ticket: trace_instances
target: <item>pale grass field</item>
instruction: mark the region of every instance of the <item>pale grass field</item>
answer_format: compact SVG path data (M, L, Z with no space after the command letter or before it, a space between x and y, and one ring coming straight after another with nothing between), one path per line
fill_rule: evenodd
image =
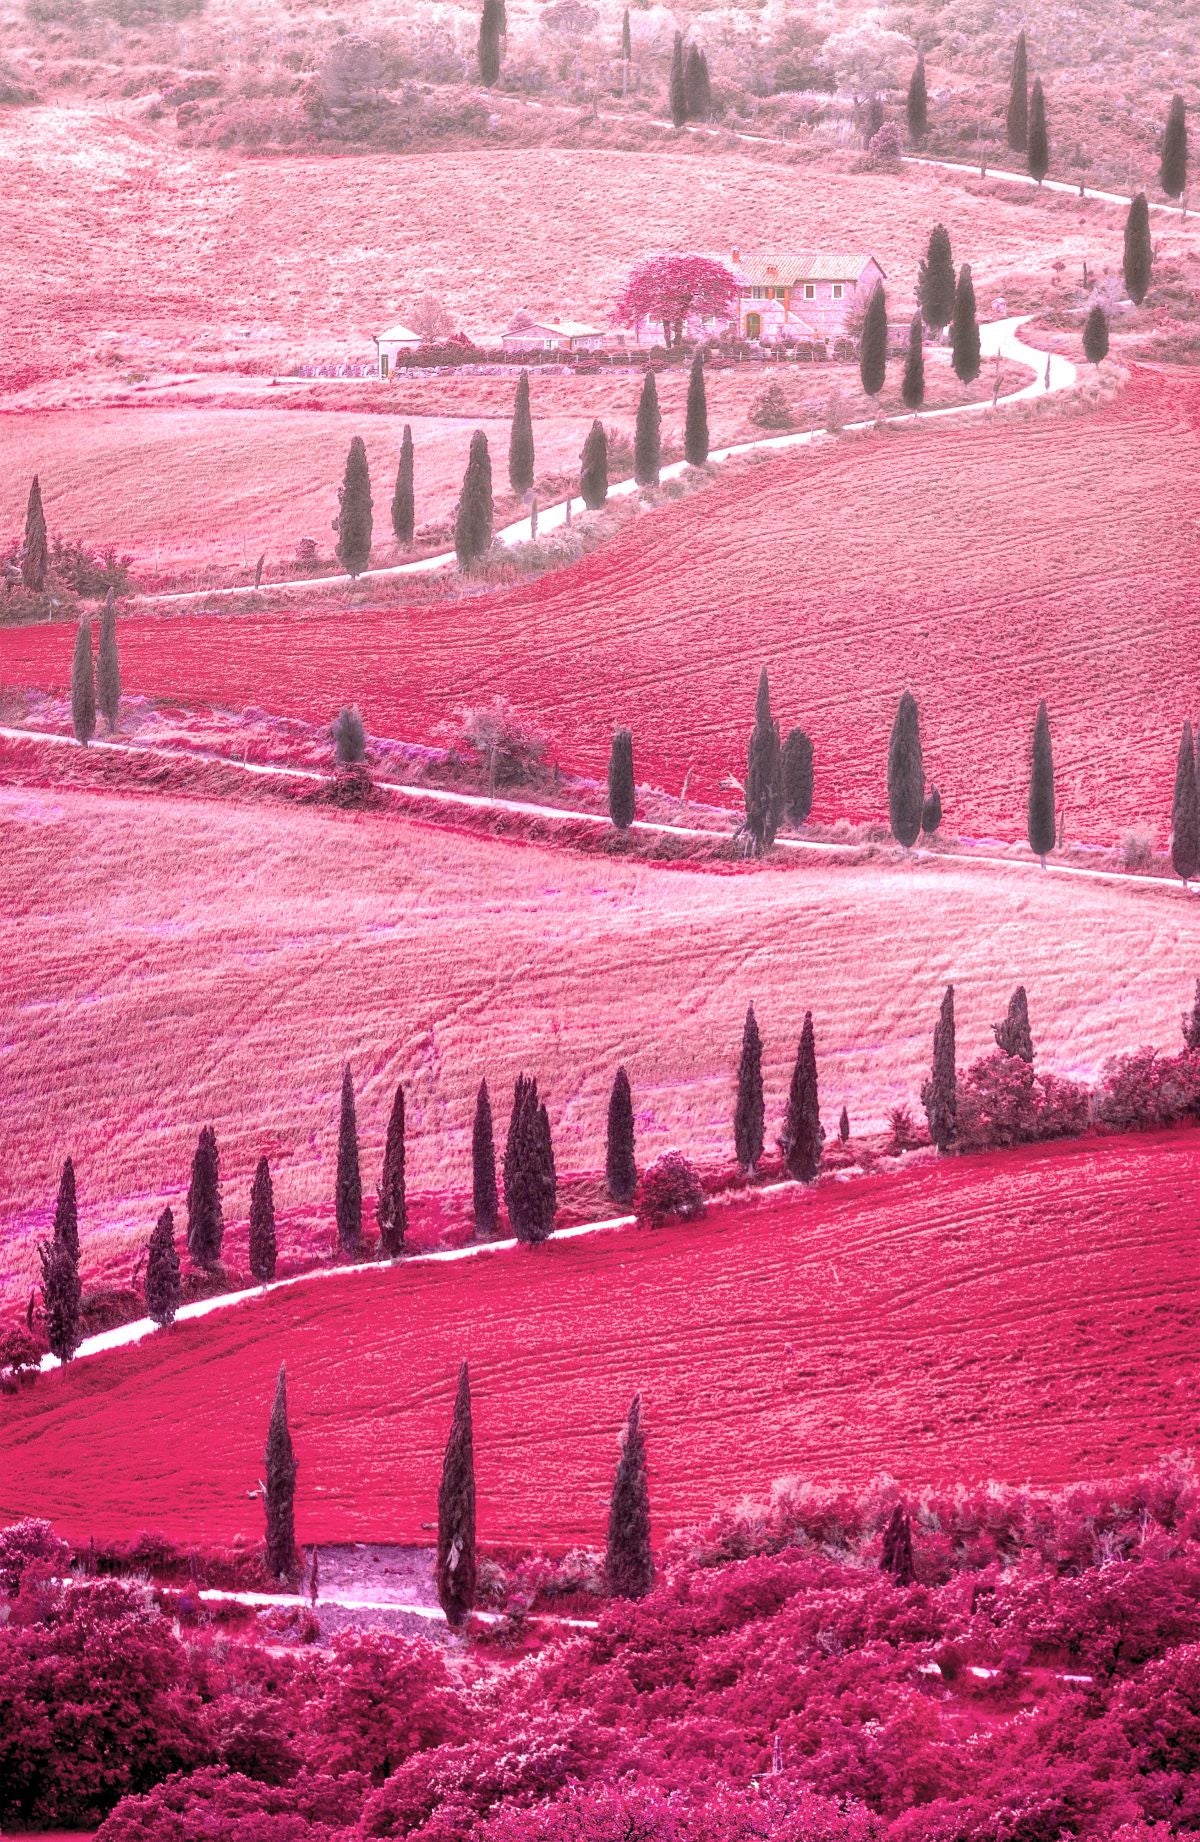
M769 1142L779 1129L790 1066L805 1008L814 1010L826 1131L846 1102L856 1132L881 1127L891 1105L917 1103L945 981L956 982L960 1061L984 1052L1014 984L1025 982L1041 1062L1070 1076L1094 1076L1108 1055L1151 1042L1173 1051L1200 960L1200 911L1175 891L1072 882L1032 871L984 871L946 864L722 874L653 867L492 840L392 818L191 800L11 788L0 794L0 845L9 895L1 917L3 1126L0 1130L0 1265L10 1303L25 1300L63 1156L76 1159L87 1260L92 1269L142 1242L164 1200L181 1210L198 1127L216 1125L229 1221L242 1219L257 1156L270 1155L280 1211L331 1212L341 1063L349 1058L357 1082L365 1193L373 1197L388 1110L399 1079L409 1098L409 1186L415 1191L468 1192L471 1107L481 1075L492 1085L501 1144L514 1075L535 1071L546 1093L562 1174L600 1171L608 1087L620 1060L631 1072L641 1161L674 1144L705 1160L729 1156L732 1082L745 1006L753 999L765 1034Z

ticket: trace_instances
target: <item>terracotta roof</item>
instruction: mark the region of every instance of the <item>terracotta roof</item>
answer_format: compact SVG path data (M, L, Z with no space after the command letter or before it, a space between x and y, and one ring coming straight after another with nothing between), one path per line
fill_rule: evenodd
M831 281L856 282L873 258L871 254L836 251L799 250L793 251L736 253L729 258L731 269L741 285L790 285L806 281Z

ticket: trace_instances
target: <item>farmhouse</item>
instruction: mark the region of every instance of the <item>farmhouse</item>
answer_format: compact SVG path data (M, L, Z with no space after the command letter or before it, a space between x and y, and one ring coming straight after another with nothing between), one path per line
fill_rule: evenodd
M378 375L386 379L395 364L398 353L405 351L415 351L422 342L420 336L404 326L396 325L375 336L378 362Z
M725 259L737 282L737 335L750 342L774 343L784 339L834 339L843 332L848 311L857 297L865 300L877 283L886 280L885 272L873 254L808 250L767 253L744 253L735 247Z
M536 319L528 313L522 312L516 315L500 335L500 342L503 350L516 352L537 350L572 352L600 350L612 342L612 335L604 330L587 324L570 320L553 321Z

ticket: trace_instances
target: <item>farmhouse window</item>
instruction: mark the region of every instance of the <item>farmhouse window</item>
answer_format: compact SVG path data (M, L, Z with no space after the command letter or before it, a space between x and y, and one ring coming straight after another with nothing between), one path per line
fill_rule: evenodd
M814 300L816 293L815 284L809 283L804 284L804 298L807 300Z
M835 300L841 300L843 297L843 284L835 282L832 286L832 298Z
M764 296L764 288L756 286L752 290L752 296L756 299L762 299Z

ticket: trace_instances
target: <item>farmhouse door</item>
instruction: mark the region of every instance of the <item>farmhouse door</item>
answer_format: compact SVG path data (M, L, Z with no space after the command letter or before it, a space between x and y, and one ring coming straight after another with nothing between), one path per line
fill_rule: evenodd
M756 340L760 337L761 329L761 317L759 313L752 312L747 314L746 319L745 332L747 340Z

